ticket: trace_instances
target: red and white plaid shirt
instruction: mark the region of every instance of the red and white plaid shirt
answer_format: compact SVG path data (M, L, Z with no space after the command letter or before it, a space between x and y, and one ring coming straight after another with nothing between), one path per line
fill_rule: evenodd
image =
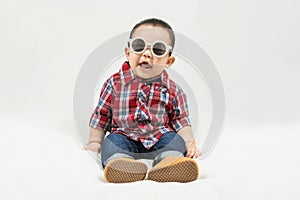
M160 75L149 80L142 79L136 76L131 69L128 62L125 62L119 72L111 76L104 84L101 91L98 103L90 119L89 126L93 128L101 128L105 131L114 132L125 135L129 138L136 141L141 141L148 150L156 143L163 134L172 131L178 132L182 128L186 126L190 126L190 121L188 117L188 110L186 96L181 88L173 81L169 78L166 70Z

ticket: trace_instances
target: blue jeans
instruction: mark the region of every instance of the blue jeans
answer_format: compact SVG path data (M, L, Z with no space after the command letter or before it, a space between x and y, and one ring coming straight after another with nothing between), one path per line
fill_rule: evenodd
M154 146L147 150L140 141L134 141L129 139L124 135L116 133L109 134L104 140L102 144L101 151L101 160L103 168L104 169L107 163L111 160L117 158L122 158L145 159L153 159L153 166L155 166L159 161L168 156L184 157L186 151L185 142L181 136L174 132L168 132L163 135Z

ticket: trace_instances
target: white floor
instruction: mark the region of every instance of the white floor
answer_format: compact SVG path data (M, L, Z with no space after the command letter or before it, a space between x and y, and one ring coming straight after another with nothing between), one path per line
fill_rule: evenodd
M230 121L225 127L222 138L211 155L204 160L199 161L201 172L199 180L188 184L172 183L158 183L150 181L146 181L124 184L108 184L104 182L103 173L97 163L87 152L82 150L73 128L73 119L57 119L49 116L45 118L17 116L5 119L1 116L0 164L1 168L0 173L1 199L73 199L131 199L135 198L150 199L186 199L186 197L194 197L198 199L256 199L279 199L300 199L299 189L300 181L300 162L298 153L300 149L298 138L300 127L289 126L289 128L265 127L249 129L246 124L244 129L230 129Z

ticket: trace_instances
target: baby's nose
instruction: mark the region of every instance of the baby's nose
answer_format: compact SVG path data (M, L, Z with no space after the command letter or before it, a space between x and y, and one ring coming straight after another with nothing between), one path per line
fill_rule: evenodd
M143 52L143 56L147 58L151 58L152 56L151 50L148 48Z

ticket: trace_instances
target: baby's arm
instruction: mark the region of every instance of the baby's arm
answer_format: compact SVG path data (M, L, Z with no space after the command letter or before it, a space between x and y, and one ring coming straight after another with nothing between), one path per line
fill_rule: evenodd
M198 158L200 156L200 152L196 145L196 144L192 129L190 126L186 126L184 127L178 131L178 134L183 138L185 142L186 148L187 151L185 156L191 158Z
M104 131L100 128L90 128L89 137L87 145L84 149L94 151L99 153L100 151L102 142L105 135Z
M100 152L103 139L105 135L105 134L104 130L108 130L110 126L111 122L111 118L112 114L111 115L112 102L113 84L110 77L104 84L101 90L99 100L97 105L90 119L89 125L90 127L89 137L87 145L84 149L87 150L95 151L96 152Z

